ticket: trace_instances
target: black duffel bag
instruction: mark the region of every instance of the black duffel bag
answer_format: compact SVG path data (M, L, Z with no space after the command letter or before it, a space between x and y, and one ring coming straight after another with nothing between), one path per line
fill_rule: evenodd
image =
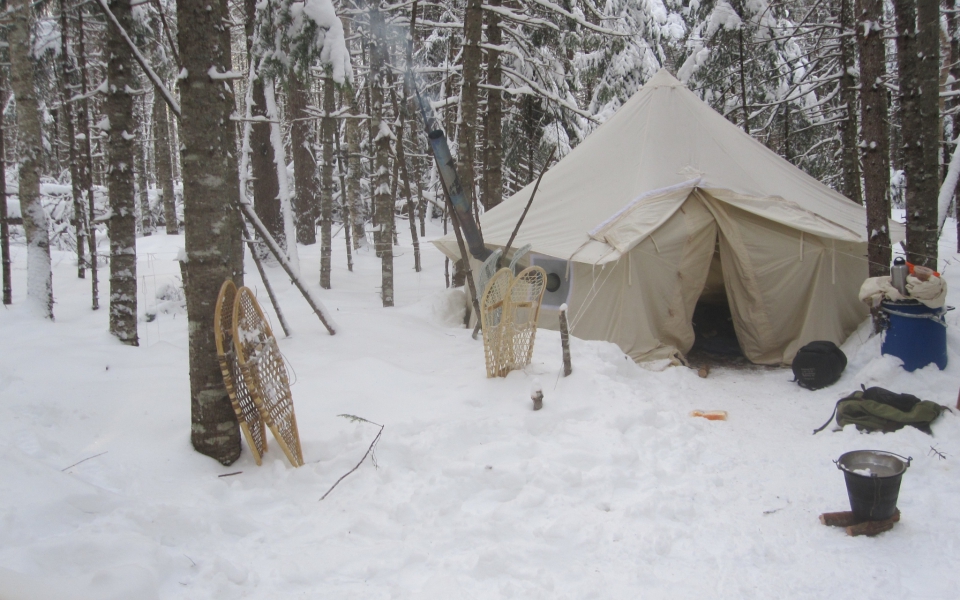
M799 350L792 363L792 367L796 382L805 389L815 390L829 386L837 381L848 363L845 355L835 343L828 341L815 341L806 345Z

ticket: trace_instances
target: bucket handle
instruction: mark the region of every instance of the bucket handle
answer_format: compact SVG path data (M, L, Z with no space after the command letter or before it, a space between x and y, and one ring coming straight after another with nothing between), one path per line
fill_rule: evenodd
M947 324L943 318L947 310L951 310L954 308L949 306L946 310L933 314L914 314L906 313L890 309L885 307L881 307L881 310L887 314L906 318L923 319L929 319L946 328Z
M912 461L912 457L904 457L901 455L892 452L886 451L881 451L888 454L898 457L906 462L906 468L910 468ZM839 458L833 460L834 463L839 470L844 470L839 464ZM871 475L875 477L877 475Z
M893 455L905 461L906 461L906 468L909 468L913 459L911 458L913 457L904 457L898 454L892 452L888 452L888 453Z

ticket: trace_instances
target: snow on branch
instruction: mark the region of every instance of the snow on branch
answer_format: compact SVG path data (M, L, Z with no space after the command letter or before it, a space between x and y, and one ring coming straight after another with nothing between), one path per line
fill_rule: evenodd
M512 69L504 66L502 69L504 73L515 79L523 82L527 85L512 89L500 88L512 94L517 94L538 95L548 100L552 101L578 115L596 123L596 119L589 113L561 98L555 94L544 89L538 84Z
M306 71L317 61L331 68L333 80L340 85L353 81L353 73L342 24L330 0L283 0L272 3L258 4L257 31L254 36L254 52L259 60L259 75L274 76L291 68Z
M93 89L84 94L78 94L70 98L65 102L69 103L88 99L98 94L106 94L108 91L108 82L105 78L102 82Z
M619 32L598 26L588 22L581 16L570 12L558 5L548 0L531 0L532 2L562 15L568 19L572 20L587 29L607 35L622 37L628 37L633 34Z
M506 7L499 7L484 5L483 9L487 11L492 12L512 21L524 24L533 25L545 26L556 31L560 30L559 26L550 21L517 13Z
M513 46L507 45L497 45L486 43L481 43L481 48L488 50L498 51L502 54L508 54L517 58L520 62L522 64L526 62L526 58L518 49Z
M207 73L212 81L241 79L244 78L244 74L234 71L220 72L215 66L211 66Z

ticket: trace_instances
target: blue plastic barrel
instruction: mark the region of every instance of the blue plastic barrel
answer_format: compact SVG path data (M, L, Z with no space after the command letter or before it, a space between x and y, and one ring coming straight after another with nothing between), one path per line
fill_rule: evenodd
M946 323L945 316L947 308L932 308L915 301L883 301L881 308L888 318L888 326L882 341L881 354L899 357L903 362L903 368L908 371L913 371L934 362L942 370L947 366Z

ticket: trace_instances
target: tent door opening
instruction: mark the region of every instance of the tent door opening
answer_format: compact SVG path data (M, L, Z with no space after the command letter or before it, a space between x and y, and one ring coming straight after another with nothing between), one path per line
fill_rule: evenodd
M696 340L687 357L695 362L700 358L711 359L736 360L744 357L735 329L727 295L718 244L713 256L705 285L693 313L692 323Z

